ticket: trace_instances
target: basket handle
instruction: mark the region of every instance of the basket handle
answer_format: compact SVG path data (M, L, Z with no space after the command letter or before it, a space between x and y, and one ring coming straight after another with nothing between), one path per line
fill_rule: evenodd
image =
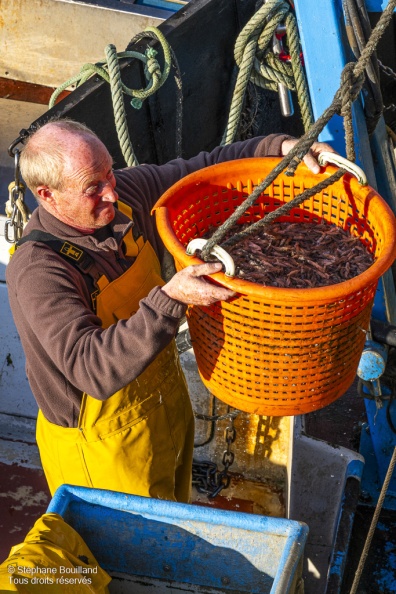
M335 153L325 151L320 153L318 157L318 161L321 166L325 166L326 164L331 163L336 165L346 170L357 178L360 184L364 186L368 184L366 175L362 169L354 163L343 157Z
M234 262L232 258L224 249L217 245L215 245L210 252L210 253L218 258L222 263L225 267L225 275L229 277L235 277L235 266ZM191 240L187 246L186 251L187 255L194 255L196 250L203 248L207 242L207 240L202 238L196 238Z

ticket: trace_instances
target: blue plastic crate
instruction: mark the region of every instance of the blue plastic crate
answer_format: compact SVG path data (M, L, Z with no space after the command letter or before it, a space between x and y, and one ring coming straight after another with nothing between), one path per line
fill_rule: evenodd
M48 508L48 512L58 513L82 536L101 566L111 574L115 574L115 581L134 579L145 592L159 591L158 584L177 586L178 591L261 593L259 594L294 594L301 569L301 562L308 529L304 523L280 518L274 518L146 498L115 492L63 485L56 492ZM112 592L138 591L135 589L116 588L113 583L110 588ZM154 586L150 589L150 580Z

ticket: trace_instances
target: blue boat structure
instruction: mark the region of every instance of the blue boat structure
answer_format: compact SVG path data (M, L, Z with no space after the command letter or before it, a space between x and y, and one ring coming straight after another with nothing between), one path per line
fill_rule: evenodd
M18 151L28 131L56 116L83 121L99 135L114 158L116 168L145 163L161 164L181 155L184 159L225 142L282 131L298 138L309 132L332 105L339 89L348 92L342 74L346 65L361 60L381 19L388 18L365 69L365 82L351 105L351 131L346 141L343 117L336 112L320 127L319 140L329 143L344 157L356 152L354 161L396 215L396 22L394 1L379 0L234 0L120 0L52 2L60 8L99 10L103 16L124 13L125 29L120 20L99 57L59 80L43 83L51 90L49 104L38 107L34 116L17 117L20 128L9 143L9 163L3 170L11 182L10 199L2 222L0 281L1 312L0 371L0 496L1 562L12 546L20 542L43 512L57 513L81 535L102 567L111 575L110 592L257 592L273 594L393 594L396 590L396 479L396 413L395 394L396 302L394 273L391 267L380 279L372 308L370 331L360 358L355 381L342 397L322 409L294 416L269 416L240 411L214 396L201 380L187 323L183 324L176 338L196 417L196 437L193 473L193 499L190 505L146 499L130 495L63 485L51 500L41 468L34 435L37 408L27 382L20 343L8 305L5 275L9 248L22 229L28 211L15 207L19 186ZM155 48L159 77L150 79L145 68L152 55L148 49ZM153 19L128 35L130 15ZM115 93L123 94L123 110L117 111ZM34 209L33 197L23 192L23 203ZM51 14L51 0L42 0ZM113 58L118 64L111 74Z

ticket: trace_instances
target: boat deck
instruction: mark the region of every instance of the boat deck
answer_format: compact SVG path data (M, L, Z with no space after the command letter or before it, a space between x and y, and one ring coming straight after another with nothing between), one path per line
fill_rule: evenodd
M0 541L0 557L1 561L8 557L11 547L21 542L36 520L45 512L51 499L43 471L37 468L28 468L15 463L10 465L0 462L0 496L1 500L0 513L0 529L2 537Z

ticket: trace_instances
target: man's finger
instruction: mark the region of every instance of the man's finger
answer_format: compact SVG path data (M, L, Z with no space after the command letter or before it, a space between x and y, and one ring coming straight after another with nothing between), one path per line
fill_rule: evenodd
M317 161L313 155L311 151L309 151L305 156L303 160L307 166L312 172L316 174L320 172L320 167Z
M202 264L194 265L190 268L194 269L192 271L193 276L199 277L200 276L213 274L221 271L223 267L223 266L220 262L216 262L214 263L206 263Z

